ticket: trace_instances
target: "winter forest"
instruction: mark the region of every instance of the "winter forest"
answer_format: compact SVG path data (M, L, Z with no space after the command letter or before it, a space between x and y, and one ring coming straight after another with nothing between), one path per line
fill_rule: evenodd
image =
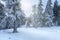
M47 0L45 7L43 1L45 0L38 0L38 3L33 5L32 6L32 1L31 3L32 7L30 8L27 8L29 7L30 7L28 3L28 6L26 2L24 6L23 4L23 8L22 5L21 1L23 0L0 0L0 36L1 34L0 38L1 36L0 40L59 40L60 38L59 39L60 35L59 32L60 34L60 5L58 0L53 0L55 2L51 2L53 1L51 0ZM32 10L28 11L30 9ZM25 9L29 9L27 10ZM24 4L24 1L23 2ZM25 12L26 11L28 12Z

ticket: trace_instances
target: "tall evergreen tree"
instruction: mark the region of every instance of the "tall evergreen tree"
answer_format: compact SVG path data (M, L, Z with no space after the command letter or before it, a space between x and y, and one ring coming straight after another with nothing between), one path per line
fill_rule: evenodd
M42 26L43 24L42 25L43 20L42 22L43 16L43 7L42 0L39 0L38 9L37 13L38 21L39 26L43 27Z
M32 9L33 9L32 13L33 12L32 18L33 16L32 23L33 27L36 27L37 26L36 22L37 24L37 17L36 19L37 15L37 12L36 14L37 11L36 12L37 9L36 5L33 5Z
M33 21L34 19L33 25L34 23L34 26L38 27L42 27L42 19L43 15L42 17L43 12L42 14L43 10L43 7L42 9L43 3L42 5L42 0L39 0L39 3L37 9L34 10L38 11L34 13L34 17Z
M13 15L16 19L14 22L14 32L17 32L17 27L18 27L24 24L25 22L25 16L23 12L20 7L20 0L6 0L6 10L8 13L7 14L9 15Z
M43 21L43 26L45 26L49 27L54 25L53 20L53 11L52 7L51 3L52 5L51 0L48 0L45 10L44 14L42 15L44 16Z
M54 20L55 25L58 25L58 18L57 20L58 14L58 10L59 12L58 6L58 2L59 1L55 0L53 10L54 18L53 22Z

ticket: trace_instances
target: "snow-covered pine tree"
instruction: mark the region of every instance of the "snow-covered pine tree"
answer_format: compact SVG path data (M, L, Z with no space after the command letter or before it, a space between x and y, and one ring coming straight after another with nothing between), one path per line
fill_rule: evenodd
M53 20L53 11L52 7L51 3L52 5L51 0L48 0L45 10L44 14L42 15L44 16L43 21L43 26L48 27L50 27L54 25Z
M6 11L9 13L7 13L9 17L9 15L13 15L13 18L16 18L16 20L14 20L14 28L13 26L14 30L13 32L17 32L17 27L21 26L21 25L25 24L25 16L23 12L20 7L20 0L6 0Z
M43 26L42 22L43 16L43 7L42 0L39 0L38 8L37 15L38 19L38 23L39 27L42 27Z
M33 27L36 27L36 21L34 20L38 20L36 18L36 5L33 5L32 8L33 9L32 12L33 12L32 19L32 23L31 23Z
M32 13L33 11L32 20L32 25L33 27L37 27L37 23L36 25L37 21L37 17L36 19L37 15L36 13L37 11L36 12L37 8L36 5L33 5L32 10L33 8Z
M58 7L58 2L59 1L55 0L53 10L54 18L53 22L54 20L55 25L58 25L58 20L57 22L58 18L57 20L58 14L58 10L59 12Z
M34 27L42 27L42 21L43 15L42 17L43 12L42 14L43 10L43 7L42 9L43 3L42 5L42 0L39 0L38 8L37 6L36 9L34 5L34 11L35 9L33 16L34 19L33 20ZM36 13L36 11L37 11L37 12Z

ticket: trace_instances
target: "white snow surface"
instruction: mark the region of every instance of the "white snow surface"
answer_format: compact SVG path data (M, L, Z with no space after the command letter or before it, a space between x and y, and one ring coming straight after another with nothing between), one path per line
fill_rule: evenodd
M13 29L0 30L0 40L60 40L60 27L47 27L49 28L45 27L47 28L18 28L18 33L12 33L13 31Z

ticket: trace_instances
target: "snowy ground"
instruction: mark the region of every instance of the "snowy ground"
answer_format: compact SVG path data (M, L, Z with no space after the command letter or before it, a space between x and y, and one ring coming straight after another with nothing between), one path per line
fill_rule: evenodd
M0 32L0 40L60 40L60 27L49 28L45 27L47 28L41 28L37 29L33 28L20 28L18 29L18 33L12 33L13 30L12 29L2 30Z

